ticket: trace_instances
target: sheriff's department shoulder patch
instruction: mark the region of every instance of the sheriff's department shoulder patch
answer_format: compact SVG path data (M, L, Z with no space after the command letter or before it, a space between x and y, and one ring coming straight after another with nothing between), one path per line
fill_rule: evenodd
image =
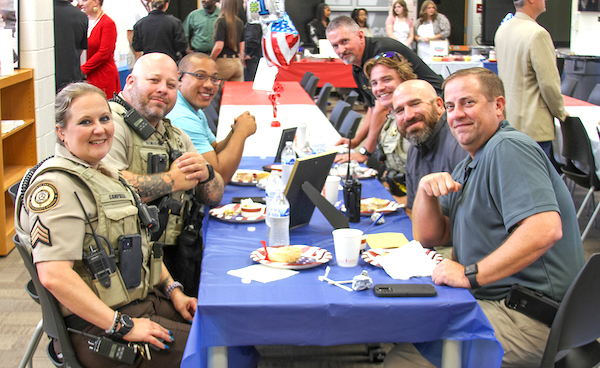
M31 242L32 247L34 248L40 243L48 246L52 246L50 235L50 231L41 221L38 216L35 221L30 232Z
M59 197L59 193L55 185L51 183L47 182L41 182L35 186L29 199L28 206L31 211L37 213L43 212L48 210L52 208L57 204Z

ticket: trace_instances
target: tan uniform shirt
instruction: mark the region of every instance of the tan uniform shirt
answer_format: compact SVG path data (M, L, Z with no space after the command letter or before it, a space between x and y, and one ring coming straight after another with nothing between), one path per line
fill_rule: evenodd
M86 229L85 215L74 194L76 191L91 220L97 217L97 205L92 193L85 184L66 172L60 171L50 171L40 175L30 184L25 196L24 206L28 206L29 212L21 211L20 219L21 229L31 229L30 233L32 237L31 241L33 248L32 253L34 263L45 261L73 261L82 259L82 246ZM59 157L64 157L87 167L91 166L84 161L74 156L62 145L56 144L55 155ZM118 171L101 163L98 169L104 174L114 179L118 179ZM52 208L52 211L44 211L44 207ZM37 212L32 211L31 208L35 208Z
M133 146L133 134L135 134L125 123L123 118L120 114L113 112L113 117L115 130L114 135L112 148L108 154L103 160L103 162L120 170L127 170L132 162L134 153ZM193 144L189 135L179 128L172 125L174 130L179 131L182 139L183 148L183 152L198 152ZM165 127L162 121L157 125L156 130L163 135L165 132Z

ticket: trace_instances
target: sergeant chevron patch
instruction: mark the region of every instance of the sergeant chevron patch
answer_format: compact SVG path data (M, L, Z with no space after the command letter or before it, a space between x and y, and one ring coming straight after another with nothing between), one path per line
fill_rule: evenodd
M32 247L35 248L39 242L40 243L48 246L52 246L51 241L50 235L50 231L41 221L38 217L35 221L30 232L31 242Z

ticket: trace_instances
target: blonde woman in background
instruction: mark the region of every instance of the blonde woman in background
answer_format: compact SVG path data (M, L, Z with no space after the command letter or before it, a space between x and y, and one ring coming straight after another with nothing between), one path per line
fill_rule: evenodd
M393 5L391 12L386 21L386 28L387 36L397 40L410 47L414 39L414 25L412 20L408 16L408 11L406 2L403 0L396 0Z
M218 69L219 77L224 81L244 81L244 62L240 57L244 52L245 44L243 40L244 25L241 19L237 16L238 12L238 5L236 0L220 0L220 14L215 26L215 32L214 37L215 43L210 56L216 61Z
M415 39L417 42L417 53L420 58L425 60L430 59L430 46L429 41L434 40L444 40L448 38L450 34L450 23L446 16L437 12L437 7L433 1L427 0L421 6L419 14L419 18L415 27L416 31Z

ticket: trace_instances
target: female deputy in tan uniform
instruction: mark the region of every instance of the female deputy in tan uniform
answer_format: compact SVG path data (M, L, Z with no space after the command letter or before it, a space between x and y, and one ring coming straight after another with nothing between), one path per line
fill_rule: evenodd
M29 245L41 282L59 300L68 327L98 336L106 336L116 341L139 342L138 347L149 343L154 349L143 349L145 357L138 353L133 367L165 367L179 365L184 350L197 300L184 294L179 283L173 280L162 261L160 248L150 243L147 228L138 213L143 212L136 194L120 176L117 170L100 162L111 148L114 130L111 112L102 90L84 83L73 83L64 88L56 97L56 131L58 139L54 157L46 161L32 173L28 173L20 186L25 195L16 203L20 210L16 228L22 243ZM85 367L110 367L124 364L96 353L88 348L88 337L71 332L71 337L79 362ZM151 360L147 360L147 351L151 351Z

